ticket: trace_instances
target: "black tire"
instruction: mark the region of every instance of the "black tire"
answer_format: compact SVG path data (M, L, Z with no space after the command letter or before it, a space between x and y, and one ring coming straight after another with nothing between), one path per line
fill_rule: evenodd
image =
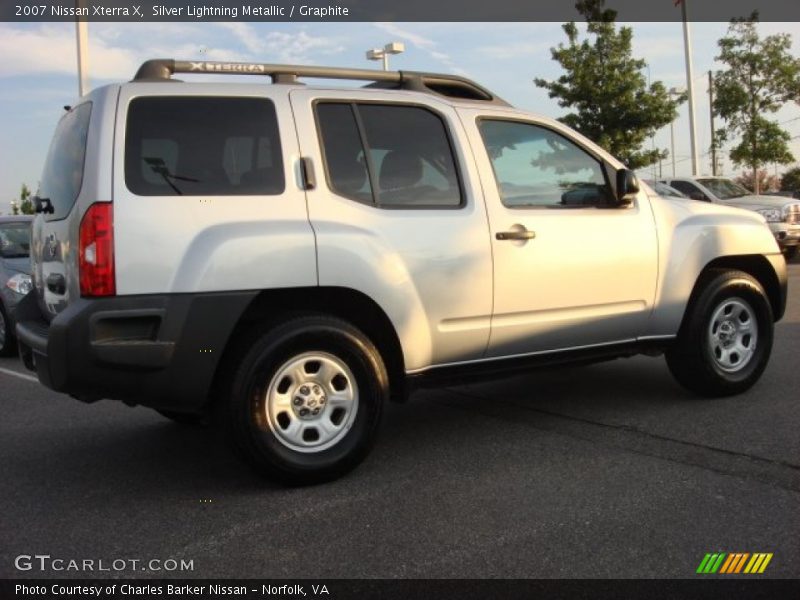
M157 413L178 424L190 426L205 425L208 420L206 415L202 414L184 413L166 410L155 409Z
M702 275L674 345L666 351L666 358L670 371L680 384L690 390L707 397L722 397L741 393L753 386L763 373L771 353L774 325L771 307L763 288L755 278L741 271L714 269ZM755 322L755 335L748 338L746 324L752 318ZM741 335L741 346L737 346L731 339ZM724 342L711 336L728 336ZM742 348L741 357L737 352L737 348ZM724 314L730 309L732 317Z
M15 355L17 350L16 340L12 328L13 327L7 316L2 303L0 303L0 329L5 333L0 335L0 356L6 357Z
M791 246L787 247L783 250L783 254L787 262L793 260L797 256L798 252L798 246Z
M223 392L218 399L219 415L227 437L239 454L258 471L270 478L294 485L306 485L332 480L352 470L366 457L375 439L384 403L389 395L388 375L378 350L364 334L352 325L340 319L308 313L275 325L266 325L240 341L233 354L235 367L230 370L228 393ZM290 376L277 377L292 361L306 360L313 364L313 353L333 358L348 369L353 381L348 377L344 387L349 386L357 400L348 413L347 428L342 428L329 442L332 446L321 445L318 450L294 449L287 445L279 416L298 422L304 436L310 422L302 420L295 404L303 383ZM275 419L268 403L274 390L280 390L281 385L286 387L283 393L291 398L293 404ZM322 420L326 414L333 420L330 401L319 417L305 417ZM315 377L306 374L307 364L302 363L303 377ZM319 387L328 390L320 379ZM331 399L336 392L330 391Z

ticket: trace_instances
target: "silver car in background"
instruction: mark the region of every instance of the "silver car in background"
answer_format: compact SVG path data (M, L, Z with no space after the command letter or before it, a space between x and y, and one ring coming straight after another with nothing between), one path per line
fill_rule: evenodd
M0 217L0 356L7 356L16 352L16 341L14 337L14 316L17 303L32 289L30 258L30 233L32 216L11 216L9 217Z
M677 189L693 199L721 204L754 211L762 215L767 222L780 248L788 261L797 255L800 245L800 202L785 197L766 195L756 195L731 179L720 177L704 177L690 178L686 177L663 180L661 182Z

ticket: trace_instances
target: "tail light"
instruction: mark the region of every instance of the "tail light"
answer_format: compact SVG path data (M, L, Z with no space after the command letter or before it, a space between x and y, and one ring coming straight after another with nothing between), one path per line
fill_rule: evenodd
M91 205L83 217L80 225L79 238L79 260L80 290L82 296L112 296L116 293L115 280L113 226L113 204L108 202L102 202Z

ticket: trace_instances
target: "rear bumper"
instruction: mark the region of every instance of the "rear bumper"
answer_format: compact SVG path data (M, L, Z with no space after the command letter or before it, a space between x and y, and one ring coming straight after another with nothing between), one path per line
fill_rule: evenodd
M88 401L106 398L123 400L129 403L179 411L197 411L205 404L222 352L240 317L256 292L135 296L75 300L49 323L42 318L33 292L18 304L16 331L23 359L36 373L41 383L54 390Z

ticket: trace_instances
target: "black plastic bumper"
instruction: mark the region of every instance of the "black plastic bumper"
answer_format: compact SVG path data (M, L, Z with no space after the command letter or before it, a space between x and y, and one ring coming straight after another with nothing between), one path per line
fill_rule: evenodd
M33 293L25 297L17 307L17 335L23 359L36 372L41 383L50 388L86 401L108 398L175 411L197 411L205 404L222 352L237 322L257 292L131 296L75 300L49 323L43 319Z

